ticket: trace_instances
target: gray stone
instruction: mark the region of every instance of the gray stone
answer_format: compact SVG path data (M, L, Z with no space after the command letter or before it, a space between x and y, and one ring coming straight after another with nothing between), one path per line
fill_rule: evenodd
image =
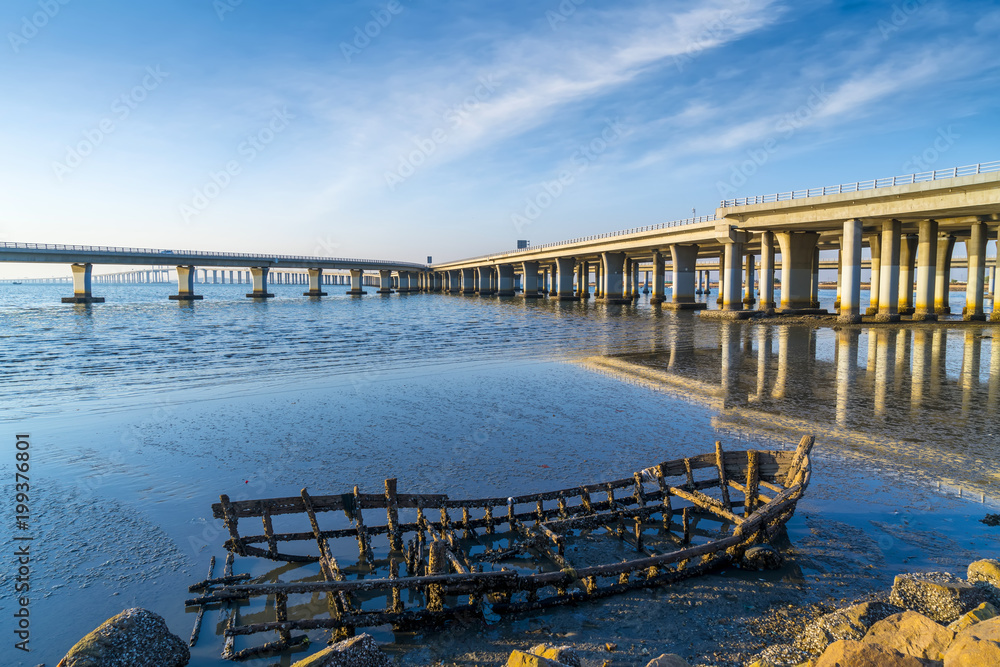
M812 653L819 654L832 642L844 639L861 640L873 624L891 615L903 611L900 607L876 601L857 604L822 616L808 624L795 642L796 646Z
M327 647L321 651L295 663L292 667L386 667L390 664L388 657L379 647L372 635L365 633L343 641L338 642Z
M568 667L581 667L580 659L575 649L570 646L555 646L547 644L540 644L531 648L529 653L552 660Z
M774 667L794 667L813 658L813 654L789 644L777 644L768 647L755 656L750 662L751 665Z
M925 573L900 574L895 577L889 601L898 606L916 611L940 623L949 623L988 600L989 596L987 591L948 573Z
M754 570L767 570L780 568L783 562L783 559L780 553L770 545L757 545L746 550L742 560L742 568Z
M124 611L108 620L78 642L59 663L56 667L182 667L190 661L190 652L185 642L170 632L163 618L153 612L140 608L133 608Z

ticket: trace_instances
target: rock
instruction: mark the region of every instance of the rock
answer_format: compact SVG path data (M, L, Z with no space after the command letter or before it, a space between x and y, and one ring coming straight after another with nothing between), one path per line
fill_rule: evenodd
M580 659L575 649L570 646L554 646L546 644L540 644L531 648L529 652L532 654L555 661L568 667L581 667Z
M907 610L901 613L892 615L873 624L863 639L863 643L873 643L915 657L938 661L942 660L946 650L956 634L920 613Z
M986 590L994 604L1000 605L1000 561L993 559L983 559L970 564L967 571L967 578L968 582Z
M190 652L185 642L171 633L163 617L142 608L132 608L124 611L106 621L79 641L58 664L57 667L182 667L190 661Z
M386 667L390 664L388 657L379 647L372 635L365 633L339 642L335 643L308 657L293 664L292 667Z
M661 655L648 662L646 667L689 667L689 664L677 654L661 654Z
M914 573L912 574L900 574L895 577L889 600L893 604L922 613L933 620L942 623L949 623L988 599L989 594L983 589L947 573Z
M609 652L613 652L613 651L617 650L617 643L607 642L604 646L605 650Z
M825 615L811 622L794 642L795 646L815 654L821 653L832 642L843 639L861 640L871 626L876 622L903 610L899 607L878 601L858 604Z
M768 647L755 656L751 661L750 667L794 667L811 659L812 655L807 651L789 644L777 644Z
M958 633L976 623L996 617L1000 612L996 607L988 602L982 604L968 612L948 625L948 629Z
M530 653L515 650L510 655L506 663L506 667L562 667L561 663Z
M757 570L777 569L781 567L783 559L780 553L770 545L757 545L746 550L743 557L741 565L746 569Z
M977 623L965 629L958 634L943 658L945 667L980 667L986 665L1000 665L1000 617Z
M926 663L918 658L905 655L898 651L870 643L865 643L852 640L838 640L828 646L816 663L814 667L925 667Z

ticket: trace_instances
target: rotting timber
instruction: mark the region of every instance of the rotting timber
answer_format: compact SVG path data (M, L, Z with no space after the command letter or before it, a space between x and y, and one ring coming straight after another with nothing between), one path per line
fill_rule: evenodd
M289 564L249 582L246 574L211 578L189 587L201 596L186 601L187 606L225 606L225 657L237 660L286 650L305 642L305 635L292 632L328 628L336 639L351 635L357 627L381 626L408 627L456 618L495 621L508 614L588 600L634 589L675 582L739 560L748 547L771 540L793 513L810 480L813 436L804 436L794 451L724 451L717 441L714 452L666 462L635 473L630 478L526 495L459 500L439 495L397 493L396 479L386 479L384 494L352 493L313 497L304 488L299 497L232 501L224 494L212 510L227 526L229 555L285 561ZM275 632L278 639L236 651L236 637ZM263 535L241 535L240 519L262 521ZM342 527L321 528L323 514L343 512ZM297 532L277 532L296 521L308 529ZM282 581L278 574L291 574L297 581Z

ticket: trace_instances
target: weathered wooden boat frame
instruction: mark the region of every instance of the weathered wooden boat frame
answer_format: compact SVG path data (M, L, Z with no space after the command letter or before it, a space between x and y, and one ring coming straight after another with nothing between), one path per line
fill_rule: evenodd
M227 565L224 577L205 580L189 588L202 596L185 601L190 606L226 605L256 597L273 598L275 621L238 625L233 610L225 631L224 658L239 659L286 650L304 641L305 635L292 636L292 630L332 629L337 637L350 636L355 628L391 624L397 628L457 617L493 617L607 596L632 589L674 582L739 560L747 548L772 539L792 514L811 477L810 453L814 438L805 435L795 450L725 452L717 441L714 453L665 462L634 474L632 478L510 498L450 499L445 495L397 494L395 479L386 480L384 494L362 494L356 486L351 494L313 497L303 488L301 496L232 502L224 495L212 506L215 517L223 520L229 532ZM604 529L633 548L641 558L576 568L565 554L566 531ZM232 575L232 555L292 562L319 562L323 581L248 583L249 574ZM356 539L360 563L388 565L389 578L348 580L330 550L329 539ZM504 522L521 543L515 548L470 555L461 546L456 529L475 539L480 529L490 536ZM326 595L329 618L289 619L289 595ZM482 563L498 563L516 552L529 554L554 569L526 574L511 570L483 571ZM276 534L272 526L273 515L306 513L312 532ZM656 521L678 549L657 554L644 545L643 533ZM321 530L317 514L343 510L352 524L349 529ZM238 651L233 650L235 637L276 631L278 640ZM316 541L318 557L280 552L279 543ZM239 519L261 519L264 535L243 536L238 529ZM372 535L387 535L390 555L376 562L371 544ZM367 526L361 510L385 509L386 524ZM357 596L386 598L385 610L360 609ZM698 531L698 521L708 519L722 524L716 532ZM416 509L416 522L400 524L399 509ZM419 608L406 608L401 593L420 600ZM692 533L711 538L707 543L691 545ZM707 469L712 477L696 481L694 472ZM441 520L430 520L423 512L438 509ZM534 511L516 512L516 505L534 504ZM448 510L461 510L462 519L451 519ZM682 484L669 485L670 477L684 477ZM606 493L607 500L592 500L593 493ZM493 510L507 509L506 516L498 519ZM742 499L731 499L730 490L742 493ZM399 577L399 565L405 564L406 576ZM718 498L704 493L715 488ZM615 491L631 490L618 498Z

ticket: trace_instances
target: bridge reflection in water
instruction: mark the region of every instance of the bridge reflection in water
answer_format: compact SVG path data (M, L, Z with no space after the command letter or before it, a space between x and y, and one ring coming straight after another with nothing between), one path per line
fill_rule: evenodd
M750 434L749 439L787 439L791 433L812 433L817 436L818 450L903 466L916 475L1000 496L1000 473L995 463L1000 452L997 415L1000 404L1000 331L987 326L934 327L924 326L826 329L792 325L780 326L720 322L716 329L679 322L670 339L663 341L659 352L591 357L581 363L587 367L716 409L715 427Z

